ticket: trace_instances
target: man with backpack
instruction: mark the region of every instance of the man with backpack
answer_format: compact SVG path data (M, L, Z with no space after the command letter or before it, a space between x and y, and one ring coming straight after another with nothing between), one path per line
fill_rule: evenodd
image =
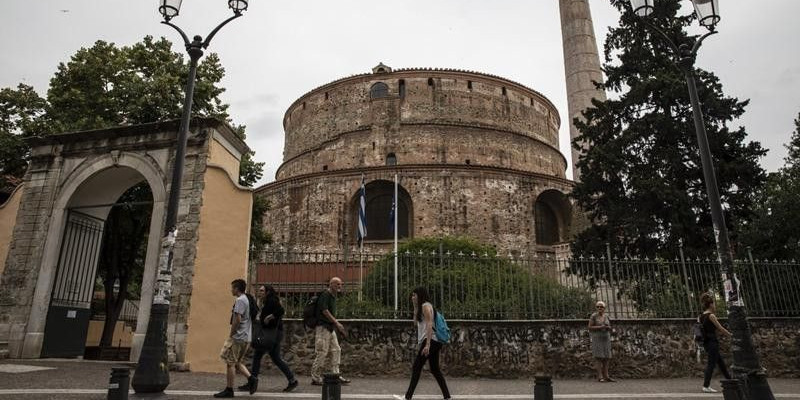
M336 297L342 291L343 283L339 277L333 277L329 282L328 288L318 295L315 310L316 325L314 329L315 335L315 358L311 369L312 385L322 385L322 376L323 368L327 363L329 368L325 370L335 374L339 373L341 350L338 340L336 330L346 337L346 332L343 326L336 318ZM349 384L351 381L340 376L339 378L342 384Z
M227 384L225 389L213 395L217 398L231 398L235 396L233 391L235 374L237 370L248 379L249 393L254 394L257 382L243 363L244 358L252 340L252 321L258 309L252 297L246 294L246 282L240 278L231 282L231 293L236 299L234 303L231 315L229 336L224 343L220 356L226 364L226 372Z

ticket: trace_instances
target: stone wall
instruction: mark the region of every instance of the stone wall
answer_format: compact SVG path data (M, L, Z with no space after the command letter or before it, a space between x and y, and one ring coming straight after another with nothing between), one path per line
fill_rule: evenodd
M455 236L468 236L513 253L531 255L537 250L534 221L534 204L541 193L550 190L565 194L571 190L571 182L540 175L471 166L450 167L446 169L429 166L404 166L401 173L400 185L410 196L409 225L412 237ZM338 251L345 242L353 246L356 240L355 204L362 171L351 170L342 172L329 171L274 183L262 188L258 194L268 200L272 207L265 213L264 230L272 235L275 247L282 246L311 251ZM381 167L363 171L366 182L378 180L392 181L395 171L390 167ZM555 205L564 216L560 230L565 240L571 233L569 204ZM367 246L374 249L382 244L368 241Z
M335 81L314 90L295 101L286 112L284 119L286 134L284 162L323 143L335 139L344 133L366 127L382 126L387 127L399 123L441 123L468 126L481 126L520 133L558 148L558 132L560 120L553 104L539 93L509 80L473 72L450 70L411 69L392 72L360 75ZM389 87L388 96L370 100L370 88L379 81ZM405 86L402 96L399 87L401 79Z
M448 376L524 378L543 373L562 378L590 378L594 376L587 321L499 322L449 321L454 340L444 348L441 367ZM692 320L621 320L613 322L612 342L613 346L612 376L625 378L701 377L705 363L703 354L697 362L691 330ZM342 373L347 376L386 375L409 375L415 349L416 333L410 321L342 321L350 335L340 341L342 348ZM800 319L759 319L751 321L754 338L764 365L771 377L800 377ZM305 331L300 321L285 321L284 357L297 374L307 375L314 357L313 334ZM723 340L722 352L729 365L733 363L728 340ZM265 366L275 368L267 359Z
M271 206L264 216L264 230L272 236L275 245L311 251L342 252L356 244L355 196L363 174L367 187L368 204L371 193L390 196L380 189L374 192L368 187L385 187L398 174L402 193L399 202L410 210L407 223L411 237L448 236L467 236L495 246L500 250L529 256L541 251L552 252L551 244L568 242L572 236L571 222L572 206L566 196L572 186L565 176L566 160L559 150L558 131L561 122L553 104L541 94L516 82L483 73L442 69L406 69L394 71L381 64L370 73L344 78L317 88L302 96L290 106L284 118L286 137L283 163L277 171L275 181L256 190ZM367 233L366 250L382 251L388 248L387 234L371 237ZM547 239L536 242L536 200L542 200L539 209L543 216L538 227ZM388 232L389 228L367 221L379 230ZM539 194L551 191L545 200Z

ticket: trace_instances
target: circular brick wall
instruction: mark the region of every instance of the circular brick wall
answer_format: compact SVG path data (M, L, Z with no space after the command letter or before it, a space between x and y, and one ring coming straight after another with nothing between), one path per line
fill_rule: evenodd
M271 205L264 222L266 230L272 234L275 244L312 250L341 250L345 243L354 244L354 202L362 173L366 181L391 180L396 172L400 178L400 184L410 197L409 229L412 237L447 235L469 236L511 251L530 253L536 250L535 204L540 193L547 191L567 194L572 184L565 177L566 161L558 148L559 116L553 104L541 94L515 82L487 74L453 70L407 69L394 71L381 65L371 73L344 78L316 88L295 101L286 112L284 122L286 136L283 163L276 173L276 181L258 189L257 194L269 200ZM569 201L548 202L558 217L559 237L565 242L569 236L571 216ZM382 243L367 243L380 248Z

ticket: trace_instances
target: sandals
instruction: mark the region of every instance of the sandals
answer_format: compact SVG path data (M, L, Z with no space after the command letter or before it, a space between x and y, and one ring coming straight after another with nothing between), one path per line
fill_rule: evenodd
M607 382L616 382L616 380L609 377L610 378L602 378L598 379L598 382L606 383Z

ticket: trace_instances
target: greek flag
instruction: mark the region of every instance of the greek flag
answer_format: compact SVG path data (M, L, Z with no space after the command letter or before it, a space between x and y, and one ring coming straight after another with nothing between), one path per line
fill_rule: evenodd
M366 197L365 182L363 174L360 188L359 205L358 212L359 216L358 225L358 241L360 246L363 242L363 241L367 236L367 230L365 209L366 203Z

